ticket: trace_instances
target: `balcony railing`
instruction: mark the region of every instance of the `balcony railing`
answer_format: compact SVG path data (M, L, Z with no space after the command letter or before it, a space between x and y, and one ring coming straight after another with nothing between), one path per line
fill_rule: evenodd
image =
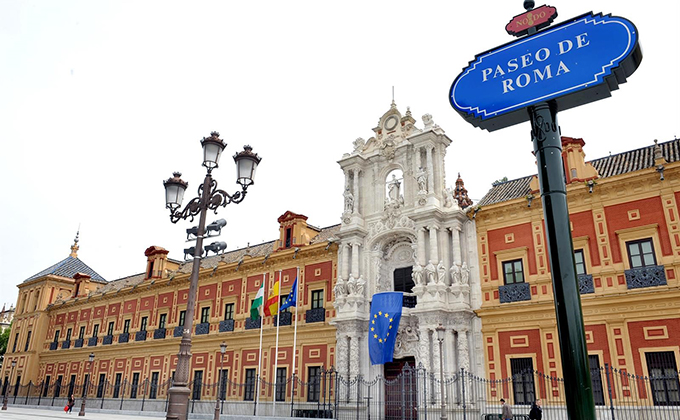
M246 330L251 329L257 329L261 327L261 317L255 320L253 320L249 317L248 316L245 320L245 328Z
M651 287L663 285L667 285L664 266L646 266L648 267L632 268L634 269L625 270L625 276L628 289Z
M579 290L580 294L586 294L595 293L593 279L592 275L588 274L579 274L578 277Z
M128 333L121 333L119 337L118 343L125 343L129 342L129 338L130 334Z
M280 325L283 326L291 325L292 323L292 313L290 312L282 312L275 316L274 319L274 326L277 326L280 318Z
M506 303L531 300L530 287L528 283L514 283L516 284L511 284L499 286L499 295L500 303Z
M306 311L306 323L324 322L325 320L325 308L316 308L314 309L310 309Z
M49 349L52 350L56 350L58 347L58 342L51 342L50 345Z
M66 349L70 348L70 342L71 344L70 340L66 340L64 341L63 341L62 345L62 349Z
M88 347L92 347L97 346L98 338L99 337L90 337L88 340Z
M196 325L195 330L195 334L198 335L205 335L209 333L210 325L210 324L206 322L207 323L200 323Z
M173 337L182 337L183 333L183 326L179 325L181 326L176 326L173 331Z
M102 344L104 345L108 345L112 344L113 336L114 335L105 335L107 336L103 336Z
M226 320L220 321L219 326L219 332L227 332L234 331L234 321L233 319L230 319Z
M82 348L84 343L84 339L80 338L74 341L74 348Z
M145 330L140 330L142 331L137 331L135 334L135 341L146 341L147 337L147 331Z
M156 339L164 339L166 336L166 329L164 328L159 328L154 331L153 338Z

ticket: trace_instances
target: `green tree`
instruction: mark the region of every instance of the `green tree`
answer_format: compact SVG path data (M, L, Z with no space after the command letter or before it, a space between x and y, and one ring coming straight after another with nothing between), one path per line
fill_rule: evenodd
M11 323L10 326L1 333L0 334L0 355L4 355L6 353L7 347L9 340L11 328Z

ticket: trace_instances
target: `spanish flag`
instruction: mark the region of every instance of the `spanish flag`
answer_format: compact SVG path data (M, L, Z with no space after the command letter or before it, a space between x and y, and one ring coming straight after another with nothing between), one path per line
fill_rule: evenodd
M272 316L278 314L279 302L279 281L277 280L271 290L271 293L268 298L264 310L264 314L268 316Z

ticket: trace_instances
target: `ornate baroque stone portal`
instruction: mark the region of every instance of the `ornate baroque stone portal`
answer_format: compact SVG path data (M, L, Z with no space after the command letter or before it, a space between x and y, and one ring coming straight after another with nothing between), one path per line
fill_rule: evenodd
M393 102L391 107L380 119L372 137L366 141L360 138L353 142L352 152L345 154L339 162L345 174L344 201L341 218L342 224L338 235L339 245L338 274L334 293L336 316L332 322L337 326L337 366L340 373L371 378L383 373L382 366L369 366L367 335L370 302L375 293L398 290L404 292L405 302L394 354L395 360L412 357L430 371L439 372L439 354L435 328L442 323L446 331L444 354L446 374L462 368L482 375L481 324L473 311L481 305L474 221L467 218L463 209L471 204L459 175L455 187L446 187L444 157L451 140L429 115L423 116L424 128L418 129L409 109L403 116Z

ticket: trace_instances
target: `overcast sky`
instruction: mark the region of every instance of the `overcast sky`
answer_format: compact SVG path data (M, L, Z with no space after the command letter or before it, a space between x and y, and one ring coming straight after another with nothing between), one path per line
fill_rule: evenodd
M218 216L229 220L220 240L227 241L230 250L278 238L277 217L289 210L309 216L309 223L321 227L339 224L342 207L343 174L336 163L358 137L369 138L381 115L388 110L395 86L395 101L403 114L408 106L422 129L422 114L429 113L453 141L446 156L447 185L453 184L459 171L473 200L481 199L495 180L506 176L510 179L536 173L528 122L489 134L466 123L449 105L447 95L452 81L476 54L513 40L503 29L512 16L523 12L521 0L465 1L285 1L177 2L167 1L0 1L0 172L2 179L0 226L0 303L16 303L17 283L67 257L80 225L80 259L109 281L145 271L144 249L154 244L169 249L171 258L182 259L187 222L171 223L165 205L162 181L178 170L189 183L185 202L195 196L204 176L199 139L217 130L228 144L221 166L213 173L221 189L236 191L232 155L249 143L263 158L255 183L244 202L221 209ZM588 160L673 139L680 131L680 7L678 2L565 0L551 3L559 12L556 23L592 10L626 17L638 26L644 57L638 70L610 98L558 114L563 136L583 137Z

